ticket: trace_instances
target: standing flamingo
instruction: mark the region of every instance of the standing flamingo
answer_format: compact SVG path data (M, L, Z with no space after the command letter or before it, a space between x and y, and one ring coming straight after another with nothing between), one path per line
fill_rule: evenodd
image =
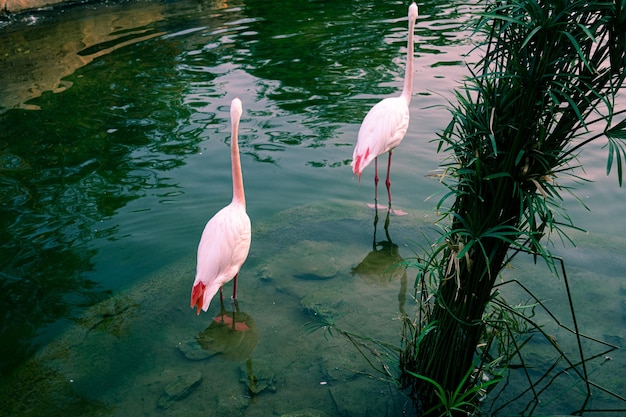
M415 23L418 13L418 6L413 2L409 7L408 14L409 25L407 48L407 58L403 90L399 97L386 98L370 109L363 121L359 130L357 142L353 155L353 160L351 164L354 174L358 175L359 180L364 169L371 161L375 159L375 203L377 208L378 200L377 187L379 179L378 174L378 156L388 152L389 156L387 171L386 184L390 208L392 200L390 188L390 170L393 150L399 145L406 133L409 123L409 106L412 92L413 76L414 31Z
M191 308L197 307L199 316L201 309L207 312L211 300L219 289L222 312L220 317L223 322L229 317L224 313L222 290L223 285L234 278L233 294L232 299L236 307L237 278L241 267L247 257L251 241L251 223L246 211L246 206L238 142L238 135L239 123L242 113L242 104L239 98L235 98L231 103L230 113L232 134L231 141L231 154L233 189L233 195L232 202L214 215L208 222L205 227L198 247L196 275L191 295ZM233 329L235 326L235 312L233 312Z

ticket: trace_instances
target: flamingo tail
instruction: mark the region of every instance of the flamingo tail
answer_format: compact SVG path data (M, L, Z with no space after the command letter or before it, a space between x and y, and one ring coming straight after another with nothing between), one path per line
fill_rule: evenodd
M191 300L190 305L191 308L197 307L197 314L199 315L202 308L205 290L206 286L201 282L197 282L194 286L192 290Z

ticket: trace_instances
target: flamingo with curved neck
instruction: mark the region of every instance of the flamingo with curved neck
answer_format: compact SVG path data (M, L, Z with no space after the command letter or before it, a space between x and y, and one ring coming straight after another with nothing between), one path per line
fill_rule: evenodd
M375 203L378 204L377 186L379 181L378 172L378 156L388 152L389 156L387 169L386 184L390 208L392 203L390 176L391 163L393 150L400 144L405 135L408 128L410 115L409 108L412 92L414 66L413 62L414 52L414 32L415 24L418 14L418 6L413 2L408 8L408 30L407 53L404 82L402 92L399 97L386 98L372 107L365 117L360 127L351 165L354 173L358 176L359 180L364 169L373 159L375 163Z
M239 98L235 98L231 103L230 113L231 119L231 155L233 190L233 197L231 203L219 211L209 220L204 229L198 248L196 274L192 290L190 304L191 308L197 307L197 314L202 310L207 311L211 300L219 289L222 313L219 317L223 322L227 317L223 308L222 286L234 279L232 299L236 306L237 281L239 272L248 255L251 241L251 223L246 211L246 205L238 142L238 132L240 119L243 111L241 102ZM233 315L233 328L235 323Z

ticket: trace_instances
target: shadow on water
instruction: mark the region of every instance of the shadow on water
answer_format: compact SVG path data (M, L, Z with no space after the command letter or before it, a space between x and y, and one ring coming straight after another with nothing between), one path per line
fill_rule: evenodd
M112 117L105 122L98 116L90 120L82 113L48 105L47 112L12 111L3 116L0 142L4 145L0 183L3 203L0 209L2 244L0 248L1 292L8 314L3 316L2 339L12 341L2 344L2 369L11 364L3 361L19 362L20 356L9 355L4 350L22 346L17 352L29 353L29 339L34 338L41 326L60 318L70 316L74 307L85 307L109 296L109 291L83 276L94 268L90 260L97 251L89 244L95 239L117 239L117 226L97 229L99 223L114 216L120 208L145 194L147 190L172 186L164 176L164 172L183 163L182 155L195 149L195 140L187 138L180 140L167 133L171 126L133 126L132 119ZM79 106L86 105L84 97L99 93L78 86L64 93L65 99ZM149 139L161 129L168 138L169 151L162 142ZM48 98L45 94L40 101ZM88 129L82 127L86 122Z
M182 108L172 110L170 103L160 99L165 83L156 88L140 89L122 98L116 91L125 92L132 82L141 82L141 76L154 80L176 75L163 70L175 66L163 64L167 61L173 62L178 52L164 44L156 45L158 56L142 52L148 59L128 65L122 61L107 60L104 55L129 42L128 35L108 43L106 47L77 50L84 44L65 33L57 38L44 37L51 45L27 42L30 48L46 48L37 55L33 50L38 65L47 64L46 53L55 53L55 40L76 46L60 62L68 70L58 71L52 66L49 74L61 75L68 88L57 94L29 89L35 96L28 102L40 111L15 109L0 115L0 192L2 199L0 210L0 291L4 313L0 327L0 372L4 373L33 352L38 336L46 325L62 318L71 318L77 311L111 296L110 289L85 277L94 267L92 259L98 251L91 244L95 239L119 240L117 224L102 229L97 227L131 201L143 197L148 190L175 186L168 182L164 172L182 165L184 155L197 152L198 139L192 135L178 135L177 130L189 114ZM106 17L61 23L84 28L83 39L100 40L108 36ZM27 81L58 93L60 80L48 78ZM22 43L15 38L21 34L27 37L28 31L14 33L3 46L16 48ZM97 66L81 67L96 57L103 59ZM2 74L18 76L23 73L16 69ZM85 57L75 65L68 61L77 56ZM143 17L152 20L150 8ZM122 18L117 22L123 25L125 16L114 15ZM15 56L12 63L21 64ZM148 110L143 104L153 103ZM63 33L63 24L56 29Z

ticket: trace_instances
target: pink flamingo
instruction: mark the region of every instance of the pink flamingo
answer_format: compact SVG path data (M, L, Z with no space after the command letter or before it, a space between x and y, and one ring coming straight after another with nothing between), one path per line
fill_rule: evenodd
M386 184L390 208L392 199L390 188L390 170L393 150L399 145L406 133L409 123L409 106L411 99L413 79L414 29L416 19L418 15L418 6L413 2L409 7L408 12L409 28L408 32L407 57L403 90L399 97L385 98L369 110L360 127L351 165L353 169L354 174L358 175L359 180L364 169L371 161L375 159L375 200L376 206L378 201L377 186L379 181L378 172L378 156L388 152L389 156L387 171Z
M237 279L241 267L247 258L251 241L251 223L246 211L246 206L238 142L238 135L239 123L242 113L242 104L240 98L235 98L231 103L230 113L232 134L231 139L231 154L233 189L233 197L231 203L216 213L208 222L205 227L198 247L196 275L191 295L191 308L197 307L199 316L201 309L207 312L211 300L217 291L220 290L221 315L216 318L224 322L230 319L224 312L222 286L229 281L234 278L233 294L232 299L236 308ZM233 328L236 328L234 318L237 313L233 312Z

